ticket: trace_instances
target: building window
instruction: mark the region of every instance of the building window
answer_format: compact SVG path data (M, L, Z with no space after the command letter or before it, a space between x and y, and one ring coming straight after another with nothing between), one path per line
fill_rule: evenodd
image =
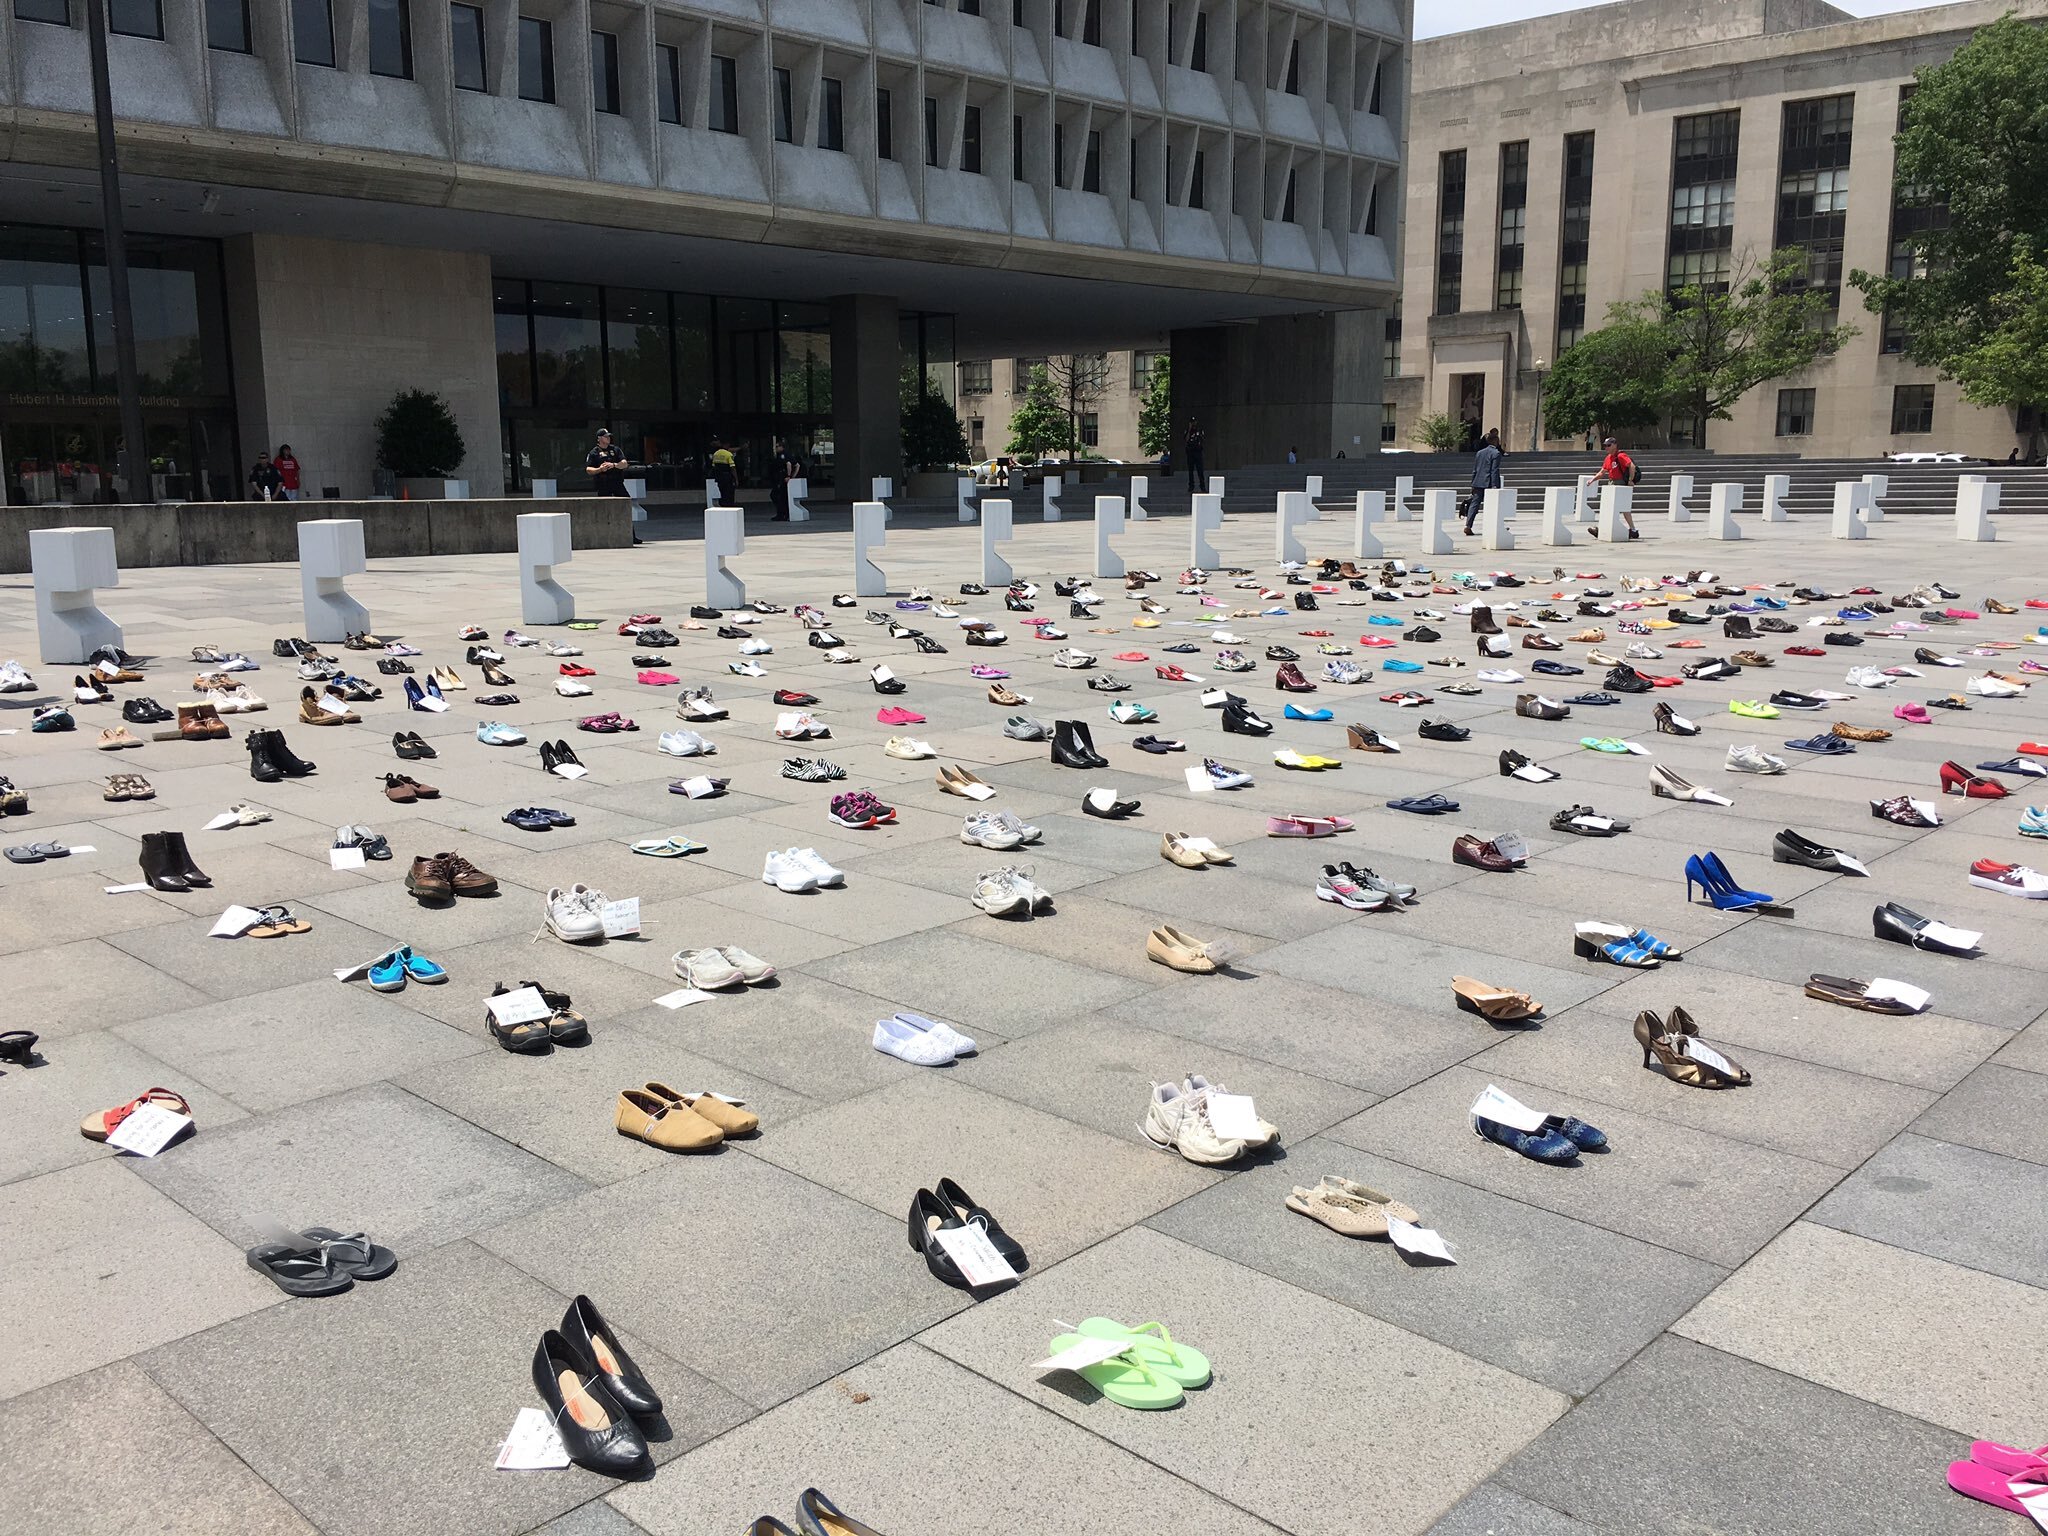
M713 94L708 126L711 131L735 135L739 133L737 65L733 58L713 55Z
M826 150L844 151L843 82L837 79L827 77L822 80L823 104L819 132L819 147Z
M1025 169L1025 131L1024 120L1021 115L1013 115L1012 128L1012 171L1013 181L1021 182L1026 180Z
M878 88L876 95L876 143L878 157L883 160L893 160L893 135L890 91Z
M1783 105L1779 187L1775 244L1777 248L1799 247L1807 253L1807 272L1793 285L1826 292L1832 307L1839 307L1853 131L1854 95L1788 102Z
M1732 270L1734 198L1740 115L1736 109L1675 118L1672 189L1667 268L1667 292L1695 284L1714 292L1726 291Z
M1436 295L1435 314L1455 314L1461 309L1462 268L1467 156L1464 150L1443 152L1440 157Z
M981 120L981 107L969 104L964 108L960 168L965 172L980 174L982 169Z
M1136 351L1132 354L1131 377L1131 388L1134 393L1146 393L1151 389L1154 366L1170 357L1165 351Z
M1398 299L1393 310L1384 323L1382 357L1383 378L1390 379L1399 377L1401 372L1402 317L1400 303Z
M1080 439L1083 446L1091 448L1099 447L1100 441L1099 417L1097 412L1090 411L1080 413Z
M111 33L161 40L164 34L160 0L108 0L108 27Z
M70 25L69 0L14 0L14 14L17 20L37 22L66 26Z
M592 95L594 111L617 116L621 111L618 40L616 35L593 30L590 36L591 46Z
M793 98L792 74L788 68L775 67L773 73L775 111L774 136L777 142L794 143Z
M657 85L657 114L660 121L675 124L682 123L681 104L680 51L676 45L657 44L655 49Z
M1286 94L1300 96L1300 41L1297 37L1290 44L1283 89Z
M1591 131L1565 135L1563 146L1563 174L1561 204L1556 356L1579 341L1585 332L1593 186L1595 136Z
M1021 397L1028 391L1033 371L1046 366L1047 359L1041 355L1036 357L1019 357L1013 361L1013 380L1012 393Z
M1500 146L1499 223L1495 310L1519 309L1522 304L1525 255L1529 146L1526 140Z
M1813 388L1798 389L1781 389L1778 394L1776 437L1801 437L1811 435L1813 430L1816 392Z
M1195 72L1207 73L1206 47L1206 13L1198 10L1194 19L1192 43L1188 68Z
M1280 216L1282 222L1293 224L1297 222L1296 211L1296 196L1297 174L1294 168L1290 168L1287 175Z
M453 2L450 7L453 78L456 89L480 92L488 91L486 64L485 19L481 6Z
M207 45L214 50L244 53L251 53L247 0L206 0Z
M1371 86L1368 109L1369 115L1382 116L1383 90L1385 61L1381 60L1375 63Z
M410 29L409 0L369 0L367 9L369 68L372 74L410 80L413 70L412 45Z
M1188 201L1187 206L1192 209L1205 209L1205 157L1202 151L1196 150L1192 159Z
M1397 443L1397 407L1391 403L1381 403L1380 439L1382 446Z
M1925 186L1895 183L1890 213L1889 276L1901 280L1923 279L1928 275L1927 236L1947 228L1949 217L1948 205ZM1885 311L1880 345L1884 354L1903 354L1912 342L1902 317L1889 310ZM1905 129L1908 104L1916 87L1911 83L1901 87L1897 126Z
M960 362L959 367L959 393L970 395L986 395L992 393L992 362L984 360Z
M1891 429L1893 434L1923 434L1932 432L1934 425L1934 386L1930 384L1898 385L1894 390Z
M552 104L556 99L551 21L521 15L519 19L519 97L525 100Z
M971 448L978 454L983 450L985 442L985 423L983 418L970 418L969 427L969 438Z
M336 64L330 0L291 0L295 62L332 68Z
M939 137L939 104L936 98L926 97L924 101L924 134L925 162L928 167L939 167L941 163Z
M1081 191L1099 194L1102 190L1101 179L1101 132L1091 129L1086 141Z

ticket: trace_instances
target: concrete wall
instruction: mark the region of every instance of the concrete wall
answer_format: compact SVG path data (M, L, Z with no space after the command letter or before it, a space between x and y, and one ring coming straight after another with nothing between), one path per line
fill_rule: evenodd
M1176 466L1190 418L1201 421L1206 441L1205 467L1213 475L1238 465L1283 462L1290 448L1304 461L1330 459L1340 452L1351 458L1378 452L1382 311L1360 310L1268 319L1255 324L1174 331L1171 341Z
M317 497L322 486L339 486L344 497L362 497L374 491L375 421L399 389L417 387L439 393L454 411L468 454L452 477L468 479L477 496L497 496L503 488L490 261L482 253L393 247L267 234L237 236L227 242L227 272L238 412L246 456L289 442L302 465L306 493Z

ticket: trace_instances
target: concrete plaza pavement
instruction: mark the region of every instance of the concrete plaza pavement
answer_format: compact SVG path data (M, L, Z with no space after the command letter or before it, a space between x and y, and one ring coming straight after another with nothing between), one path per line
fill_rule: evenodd
M0 582L0 657L20 656L42 691L0 697L0 767L32 800L0 837L95 850L0 872L0 958L10 1025L40 1032L42 1062L0 1080L0 1532L736 1533L814 1484L888 1536L1147 1531L1603 1536L1670 1531L2001 1534L2022 1522L1948 1492L1942 1473L1976 1439L2048 1441L2048 1395L2028 1346L2048 1329L2047 910L1967 885L1970 860L2042 858L2014 829L2031 780L2001 802L1939 796L1938 764L2002 759L2048 731L2041 699L1991 700L1911 726L1890 711L2046 649L1907 679L1821 715L1745 722L1726 704L2035 629L2031 610L1801 659L1666 694L1702 736L1654 735L1647 696L1550 724L1515 717L1515 693L1598 688L1602 669L1402 710L1377 695L1449 680L1441 668L1302 697L1337 720L1226 736L1191 684L1153 679L1205 610L1172 588L1188 557L1185 519L1133 525L1125 558L1167 576L1156 630L1110 581L1098 626L1068 616L1050 581L1092 561L1091 524L1029 520L1007 552L1048 615L1128 681L1161 722L1126 728L993 598L954 598L978 568L977 529L899 518L880 557L896 598L916 583L1009 631L1002 649L966 649L948 619L908 616L949 648L927 656L842 608L837 632L911 685L889 701L774 615L763 679L728 676L734 642L684 632L667 669L731 707L701 763L660 756L677 689L637 686L617 620L644 610L677 627L704 587L694 540L580 554L560 575L602 629L574 638L598 673L587 701L554 695L555 660L503 645L521 704L485 711L456 627L519 625L513 556L383 561L350 584L374 622L470 681L446 715L408 713L391 677L359 726L298 725L298 680L269 644L303 629L294 566L141 570L101 597L149 674L116 694L187 701L195 644L248 651L268 712L233 720L233 740L95 751L112 706L76 705L76 734L31 735L28 706L68 694L73 667L38 665L28 579ZM1995 545L1956 544L1947 519L1894 518L1854 545L1805 518L1724 545L1646 515L1642 542L1434 558L1437 572L1519 570L1525 613L1579 587L1705 567L1734 582L1954 586L1968 608L2048 594L2048 527L2008 518ZM669 1407L651 1479L492 1470L540 1335L582 1291L619 1327ZM1211 1356L1216 1379L1174 1412L1135 1414L1031 1366L1065 1319L1158 1320ZM1021 1285L980 1301L936 1282L903 1239L911 1193L948 1174L992 1209L1033 1259ZM1283 1142L1237 1168L1198 1168L1137 1135L1150 1087L1197 1071L1253 1096ZM363 1229L401 1255L395 1275L326 1300L287 1299L242 1260L264 1222ZM615 1134L614 1095L650 1079L745 1097L761 1135L685 1159ZM1327 1172L1387 1189L1445 1235L1455 1268L1341 1237L1282 1205ZM851 585L850 535L839 518L758 537L734 564L756 598L822 604ZM1476 1138L1464 1111L1486 1084L1605 1129L1612 1150L1556 1169ZM1023 856L961 845L962 802L881 744L899 732L927 739L1045 833ZM571 992L593 1040L537 1059L507 1055L485 1033L483 997L528 977ZM1755 1084L1703 1093L1643 1069L1630 1021L1682 1004ZM1088 720L1112 768L1077 774L1004 735L970 663L1006 666L1034 717ZM189 1097L199 1133L148 1161L82 1139L78 1119L156 1084ZM643 937L574 949L538 932L543 892L579 880L643 902ZM778 966L778 983L670 1012L674 950L738 943ZM982 1048L948 1069L917 1069L869 1048L872 1021L902 1007L955 1020ZM1354 645L1371 614L1451 607L1453 596L1350 607L1343 589L1316 613L1226 620L1252 657L1319 627ZM1887 898L1988 936L1979 960L1918 953L1872 940L1869 908ZM1573 922L1639 924L1686 950L1683 963L1639 973L1573 959ZM1340 857L1421 888L1399 915L1353 914L1313 899L1315 868ZM422 909L400 884L411 856L449 848L500 879L498 897ZM1919 1018L1859 1014L1802 995L1814 972L1909 980L1934 994ZM1795 916L1726 915L1685 897L1683 860L1710 848ZM211 891L113 894L156 829L183 830ZM1026 862L1057 908L1026 923L981 916L967 899L978 869ZM1548 1004L1540 1028L1499 1029L1452 1006L1457 973L1527 990ZM849 872L845 890L784 896L758 879L765 851L809 844ZM1146 961L1145 933L1161 921L1233 947L1226 974L1190 977ZM407 942L451 976L385 996L331 973ZM1584 734L1631 737L1731 807L1653 799L1645 759L1581 751ZM313 931L273 941L206 937L226 903L290 902ZM1862 857L1869 880L1770 864L1772 834L1788 826ZM589 778L543 777L534 748L479 745L484 717L576 745ZM1519 829L1535 853L1512 877L1452 864L1453 836ZM252 784L241 735L276 726L317 775ZM831 793L864 785L900 809L896 825L854 833L825 820ZM1782 751L1838 717L1896 733L1836 760ZM775 687L816 692L830 741L777 742ZM1268 839L1266 817L1295 810L1355 818L1357 830L1325 843ZM327 853L337 824L374 826L396 857L338 872ZM1233 517L1219 550L1271 579L1270 520ZM1635 825L1612 841L1551 833L1553 812L1586 801ZM1187 872L1160 859L1162 831L1211 836L1236 864ZM1871 818L1869 799L1938 798L1947 825L1917 833ZM1254 773L1252 789L1192 795L1182 774L1206 754ZM1455 616L1442 641L1353 656L1478 659ZM530 835L499 818L533 803L572 811L576 827ZM1740 741L1792 759L1782 778L1725 772ZM1277 723L1284 702L1264 661L1232 684ZM636 857L631 841L677 832L710 845L687 860ZM1144 802L1124 823L1081 814L1095 783ZM844 787L781 778L798 753L844 764ZM1511 745L1565 775L1535 786L1496 773ZM394 770L441 787L439 799L394 806L380 780ZM1345 751L1351 719L1400 738L1399 757ZM1455 816L1404 816L1387 799L1438 791L1462 802ZM665 786L699 771L731 778L729 794L693 802ZM437 742L436 762L398 763L388 738L403 727ZM607 709L637 717L637 734L589 736L573 719ZM1320 776L1274 766L1280 745L1344 758ZM155 800L106 803L102 777L144 774ZM258 826L200 829L243 800L273 813ZM1309 528L1312 555L1342 551L1348 518ZM1468 743L1419 740L1422 716L1468 725ZM1139 728L1186 741L1172 757L1130 749ZM1391 554L1416 559L1411 523L1382 529ZM930 717L903 729L875 722L886 701Z

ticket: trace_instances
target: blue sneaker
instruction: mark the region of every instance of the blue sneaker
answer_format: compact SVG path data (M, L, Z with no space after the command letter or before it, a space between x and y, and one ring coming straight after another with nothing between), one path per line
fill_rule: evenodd
M488 745L503 746L523 744L527 739L523 733L511 725L501 722L480 722L477 728L477 741Z
M1573 1163L1578 1159L1579 1146L1555 1129L1546 1121L1544 1129L1534 1133L1522 1131L1505 1124L1474 1115L1472 1120L1475 1130L1481 1137L1508 1147L1533 1160L1555 1164Z
M1382 614L1373 614L1368 620L1369 625L1400 627L1404 621L1397 616Z
M2023 809L2018 824L2018 830L2021 835L2040 838L2048 838L2048 810L2030 806Z
M395 954L402 962L405 976L410 980L427 984L443 983L449 975L443 966L428 958L416 954L410 946L405 946Z
M1383 671L1398 673L1421 673L1424 669L1423 664L1399 659L1391 659L1383 663Z
M387 954L374 962L369 969L368 980L373 989L382 992L397 992L403 990L407 979L407 970L403 949Z
M1290 720L1324 722L1330 721L1334 718L1332 710L1326 707L1310 712L1305 712L1290 703L1284 707L1283 717Z
M1856 607L1846 607L1838 611L1838 617L1848 621L1867 621L1875 617L1867 610Z

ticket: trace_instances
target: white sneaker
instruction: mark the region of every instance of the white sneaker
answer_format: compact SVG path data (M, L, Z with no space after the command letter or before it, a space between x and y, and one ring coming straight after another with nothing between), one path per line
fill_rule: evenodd
M1096 659L1094 655L1077 649L1064 648L1054 653L1052 661L1055 666L1070 669L1084 669L1094 667Z
M765 670L756 663L750 661L728 662L728 671L735 675L749 677L760 677L766 675Z
M771 643L757 637L751 637L739 644L739 655L752 656L771 654L774 648Z
M1632 659L1659 659L1664 655L1662 651L1644 642L1638 641L1627 646L1625 656Z
M763 983L776 975L774 967L739 946L726 945L719 947L717 952L728 962L739 970L747 984L752 985Z
M554 686L558 695L565 697L589 696L593 691L591 686L575 679L562 677L557 679Z
M1147 1140L1164 1149L1176 1150L1188 1161L1209 1165L1229 1163L1242 1156L1247 1146L1242 1140L1226 1140L1217 1136L1207 1117L1206 1095L1185 1094L1173 1084L1156 1084L1140 1130Z
M1870 689L1878 689L1891 686L1893 680L1881 670L1872 666L1851 667L1846 675L1845 681L1854 686Z
M553 657L576 657L584 654L582 648L571 644L550 640L543 644L544 654Z
M948 1023L915 1013L899 1011L894 1017L896 1022L925 1035L948 1049L956 1056L976 1055L977 1046L974 1040L960 1032Z
M1244 643L1238 635L1226 629L1217 629L1210 632L1210 639L1216 644L1228 646L1234 646Z
M1006 870L1001 869L980 874L971 897L974 906L990 915L1004 916L1021 910L1028 914L1032 905L1030 896L1013 885Z
M787 854L770 851L765 857L762 880L784 892L793 894L815 892L818 888L817 878L806 868Z
M959 839L964 843L998 851L1006 851L1018 847L1023 841L1021 834L1006 828L995 813L983 811L971 814L964 819Z
M713 701L707 687L687 691L679 697L677 713L678 718L709 721L725 718L728 712Z
M1029 878L1029 872L1014 866L1005 866L1001 872L1008 878L1012 887L1028 900L1034 912L1052 906L1052 894L1036 884Z
M931 759L937 755L934 749L927 743L908 737L892 737L884 745L885 756L909 760Z
M507 630L503 638L505 643L522 648L539 646L539 639L515 630Z
M813 848L805 848L784 850L785 859L791 860L811 876L819 887L842 887L845 881L844 872L831 865Z
M1729 747L1725 766L1730 771L1770 775L1781 774L1787 771L1789 765L1785 759L1764 753L1752 745L1738 745Z
M679 757L692 757L706 755L715 751L715 746L700 734L693 731L678 730L661 733L658 742L658 750L664 754Z
M1523 680L1522 674L1510 669L1482 669L1475 674L1481 682L1496 683L1517 683Z
M743 985L746 980L741 970L715 948L677 952L673 958L674 974L694 988L701 990L714 990Z
M2020 696L2026 691L2024 687L1998 678L1982 676L1969 679L1965 684L1965 691L1972 695L1997 698L2010 698Z
M935 1066L948 1064L954 1060L956 1054L943 1038L932 1032L913 1028L894 1015L875 1024L872 1039L873 1049L916 1065Z
M1042 837L1041 828L1025 823L1014 811L1004 809L994 813L995 818L1005 830L1016 834L1022 843L1035 843Z
M216 670L227 672L253 671L259 669L258 664L247 656L240 653L234 653L215 664Z
M1200 1073L1188 1075L1181 1086L1183 1093L1189 1095L1203 1095L1209 1093L1225 1094L1230 1091L1223 1084L1209 1082ZM1246 1146L1255 1148L1269 1145L1279 1140L1279 1129L1261 1117L1258 1120L1259 1133L1257 1138L1246 1138Z
M17 660L10 660L0 667L0 692L9 692L32 691L35 685L30 675Z
M545 898L545 920L547 928L565 942L584 942L603 937L603 927L599 912L605 900L602 894L579 883L566 891L558 887L550 889Z

